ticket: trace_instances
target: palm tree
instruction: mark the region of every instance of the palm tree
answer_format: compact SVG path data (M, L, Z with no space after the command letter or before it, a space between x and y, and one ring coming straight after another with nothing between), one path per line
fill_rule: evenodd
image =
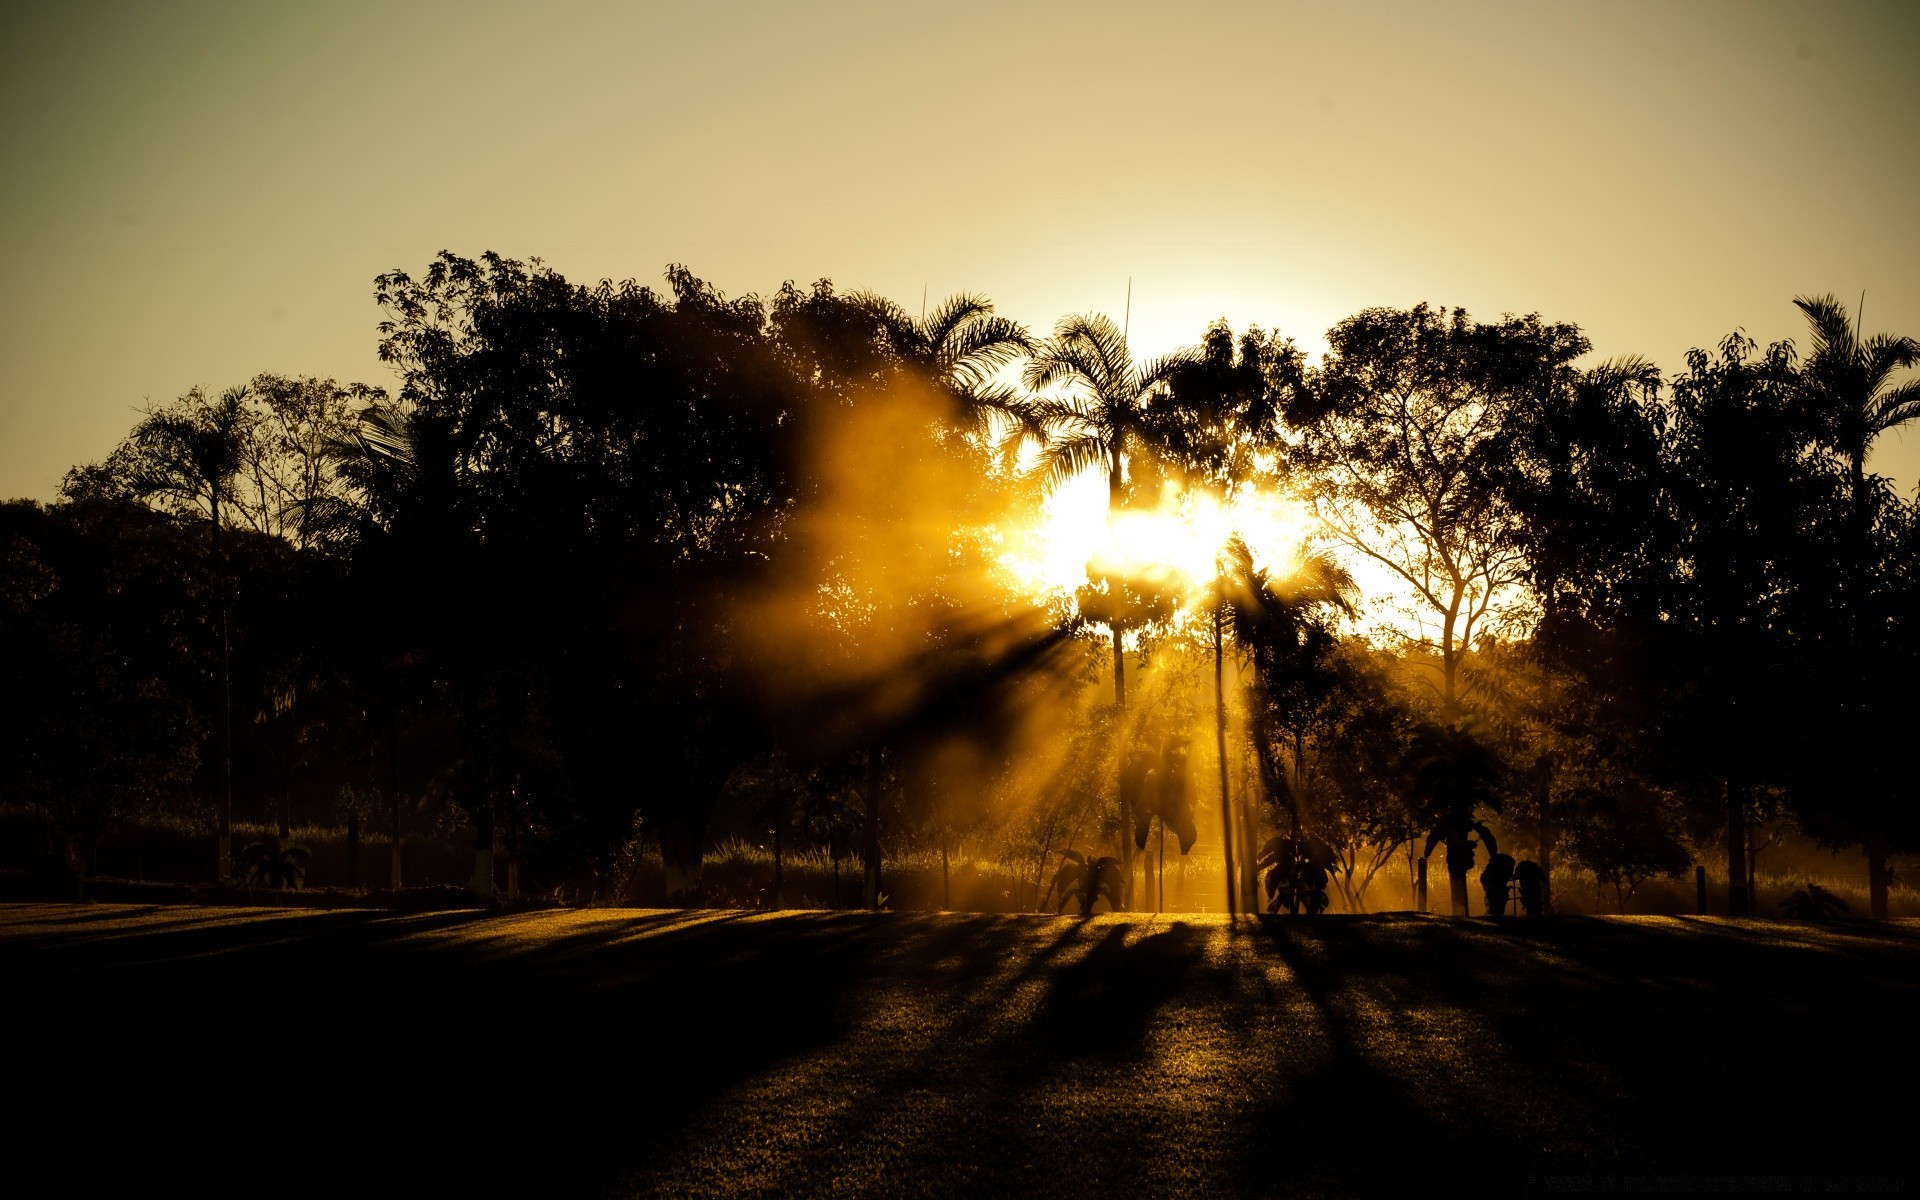
M1795 891L1780 903L1779 907L1782 915L1791 919L1815 921L1833 920L1848 912L1849 907L1846 901L1816 884L1808 882L1804 888Z
M422 584L452 591L457 549L461 544L455 446L450 422L411 405L376 401L361 409L352 435L331 448L339 476L348 486L352 499L331 505L319 516L327 532L346 542L379 579L399 581L398 591L427 596ZM362 648L378 665L382 684L379 718L385 727L390 846L389 887L396 892L403 887L399 749L400 703L395 684L410 634L396 622L388 619L366 620Z
M1231 627L1234 641L1252 662L1258 695L1249 719L1270 793L1279 797L1289 810L1291 841L1298 844L1303 838L1298 798L1270 763L1278 732L1273 729L1274 708L1303 701L1322 679L1318 678L1334 645L1330 621L1338 614L1352 615L1357 586L1351 575L1327 554L1302 547L1295 568L1280 577L1255 567L1246 541L1235 535L1223 551L1214 624L1216 743L1223 764L1225 760L1221 665L1223 624ZM1250 857L1255 833L1246 829L1247 852ZM1223 780L1223 821L1231 828L1226 816L1225 785Z
M1135 363L1123 332L1102 314L1062 317L1052 337L1034 350L1021 378L1029 392L1054 394L1013 402L1008 408L1022 434L1042 443L1037 473L1049 493L1089 470L1102 470L1107 475L1110 516L1128 503L1129 465L1147 444L1149 406L1166 394L1177 371L1195 359L1192 351L1180 351L1143 363ZM1126 708L1124 633L1166 605L1152 595L1151 581L1136 581L1113 575L1096 577L1091 573L1084 597L1098 602L1099 618L1111 630L1116 711ZM1130 891L1132 878L1132 848L1123 835L1123 864ZM1132 825L1132 813L1121 811L1122 828Z
M231 845L233 790L232 715L229 614L226 600L223 505L235 506L234 485L245 459L248 442L259 416L248 404L249 390L242 386L228 389L211 401L196 387L173 405L149 410L133 431L131 441L140 450L132 484L139 495L170 498L182 511L206 514L211 530L211 566L220 635L221 749L223 803L219 843L219 874L222 879L233 877Z
M1920 418L1920 378L1893 383L1894 373L1920 365L1920 342L1910 337L1879 334L1863 339L1858 325L1835 296L1797 297L1794 302L1809 320L1813 347L1803 367L1801 399L1823 442L1843 459L1848 470L1850 513L1849 579L1845 580L1849 649L1863 664L1874 651L1860 642L1865 630L1873 626L1866 612L1875 498L1865 471L1865 462L1878 437ZM1869 911L1874 920L1887 917L1887 845L1871 832L1866 840L1869 874Z
M1849 471L1850 497L1858 520L1869 510L1864 465L1875 441L1883 434L1920 418L1920 378L1889 386L1894 372L1920 365L1920 343L1910 337L1881 334L1862 340L1858 327L1835 296L1799 297L1793 303L1809 318L1813 348L1805 363L1803 397L1825 440L1845 461Z
M1499 854L1495 837L1477 815L1482 807L1498 812L1502 806L1498 786L1506 771L1499 757L1463 725L1426 723L1417 728L1405 765L1424 825L1430 830L1424 854L1428 858L1437 844L1446 844L1452 911L1454 916L1468 916L1467 874L1475 861L1473 834L1479 834L1491 856Z
M1121 863L1112 856L1089 857L1071 849L1061 850L1062 861L1043 901L1043 905L1056 894L1060 897L1057 911L1062 911L1071 900L1079 900L1081 915L1090 916L1096 903L1104 896L1112 912L1122 908L1124 888Z
M1057 391L1058 395L1017 402L1012 409L1023 430L1043 445L1037 469L1046 490L1053 491L1085 471L1097 469L1107 474L1110 514L1124 508L1128 500L1128 466L1138 449L1144 449L1149 405L1166 393L1177 370L1194 359L1192 351L1181 351L1136 365L1122 332L1105 315L1066 316L1057 323L1053 337L1035 349L1023 373L1023 385L1032 392ZM1122 630L1114 627L1115 706L1125 707L1125 680Z
M1018 399L1012 389L996 381L1001 370L1035 350L1035 341L1021 323L995 315L992 303L984 297L965 293L949 298L916 320L891 300L867 293L855 293L853 301L866 309L879 325L890 347L905 365L942 391L952 402L958 425L985 435L994 413L1010 414Z

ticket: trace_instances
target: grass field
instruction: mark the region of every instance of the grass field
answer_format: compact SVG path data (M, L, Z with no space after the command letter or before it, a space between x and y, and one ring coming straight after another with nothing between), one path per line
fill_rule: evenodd
M84 1195L114 1189L382 1195L1228 1195L1498 1192L1530 1175L1910 1170L1920 1029L1920 922L1808 926L1686 918L1466 921L1408 916L1296 918L1230 927L1223 919L591 910L510 916L116 906L0 905L0 971L13 1015L8 1141Z

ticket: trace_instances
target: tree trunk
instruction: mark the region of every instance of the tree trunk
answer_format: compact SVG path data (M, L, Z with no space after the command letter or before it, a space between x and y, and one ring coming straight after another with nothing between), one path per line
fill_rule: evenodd
M1428 859L1423 857L1417 860L1417 873L1414 887L1417 912L1424 913L1428 912Z
M1729 917L1742 917L1750 915L1746 882L1744 789L1739 785L1729 780L1725 786L1727 814L1727 860Z
M1157 876L1155 885L1156 905L1156 914L1165 913L1164 877L1166 858L1166 832L1163 817L1159 822L1157 865Z
M506 884L506 894L509 901L516 901L520 899L519 865L519 830L517 820L509 818L505 828L505 846L507 873ZM596 893L599 888L596 882Z
M865 833L863 851L864 881L863 906L869 909L878 909L880 905L881 861L879 834L879 749L877 745L869 748L865 786Z
M1233 852L1233 833L1226 748L1226 719L1224 707L1222 603L1217 597L1213 613L1215 727L1221 809L1226 910L1230 918L1237 916L1237 882ZM1216 559L1216 574L1220 565Z
M655 830L662 856L667 900L671 904L698 905L702 899L701 883L704 833L704 821L691 814L681 813L659 822Z
M1448 873L1449 877L1451 912L1454 917L1465 917L1469 915L1469 899L1467 870L1455 867L1450 862Z
M476 810L473 820L475 836L475 854L473 872L470 882L470 890L483 897L493 896L494 839L493 816L491 804L481 804Z
M777 822L773 830L773 846L774 872L771 906L774 910L784 909L784 870L782 830Z
M232 826L233 804L232 704L230 665L230 634L224 575L224 548L217 482L210 492L210 509L213 534L215 591L220 627L220 681L223 709L221 732L221 747L223 794L219 842L219 875L223 881L232 879Z
M1238 862L1241 874L1242 910L1251 914L1261 911L1258 874L1259 838L1259 821L1254 788L1250 785L1249 774L1243 763L1239 811L1240 837Z
M1114 727L1117 769L1116 784L1119 801L1121 823L1120 836L1121 865L1124 882L1120 904L1121 909L1130 910L1134 907L1135 864L1134 843L1134 814L1131 799L1123 782L1127 771L1127 738L1124 713L1126 704L1125 683L1125 660L1122 646L1123 630L1116 625L1113 629L1113 660L1116 714Z
M1453 639L1460 600L1457 590L1452 604L1443 615L1442 646L1443 691L1442 720L1447 723L1452 723L1457 714L1456 688L1457 656Z
M347 886L350 891L359 887L360 820L357 810L351 810L347 815L347 830L346 863Z
M399 793L399 774L397 720L390 703L388 715L388 747L389 751L388 796L391 823L390 828L390 888L396 892L402 890L401 817Z
M1889 874L1885 845L1876 839L1867 841L1865 847L1868 864L1869 886L1869 916L1875 920L1886 920L1888 915Z
M1537 848L1541 878L1543 908L1546 913L1552 913L1552 856L1557 840L1557 831L1552 821L1553 765L1550 757L1543 755L1541 777L1541 791L1538 799L1539 813Z

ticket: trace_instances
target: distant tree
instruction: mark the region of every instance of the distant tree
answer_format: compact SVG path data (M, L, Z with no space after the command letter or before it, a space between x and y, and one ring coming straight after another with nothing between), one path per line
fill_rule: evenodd
M245 497L242 507L258 530L283 538L304 550L340 530L347 500L344 481L339 478L340 450L353 440L361 413L386 401L385 392L364 384L341 385L334 380L261 374L250 383L249 393L258 417L254 436L246 441L236 492Z
M1018 402L1013 409L1022 426L1043 442L1036 470L1049 491L1092 469L1107 475L1109 511L1116 514L1131 503L1156 504L1159 494L1144 495L1139 483L1153 459L1147 438L1150 407L1167 393L1175 373L1195 357L1187 351L1136 364L1121 331L1106 316L1097 314L1061 318L1052 336L1034 351L1022 375L1024 386L1042 396ZM1125 707L1124 626L1113 630L1115 706ZM1125 620L1124 606L1112 609L1107 615Z
M1497 840L1478 815L1483 811L1498 812L1502 807L1502 785L1507 770L1496 754L1464 726L1428 722L1416 727L1404 766L1423 827L1429 830L1424 855L1429 857L1437 845L1445 844L1453 916L1468 916L1467 876L1474 863L1476 844L1485 844L1490 856L1498 853Z
M1614 889L1618 911L1624 914L1638 886L1651 876L1678 877L1692 861L1691 853L1675 838L1657 793L1637 782L1626 781L1605 789L1582 787L1570 797L1579 817L1570 826L1572 850L1577 859L1594 872L1598 882Z
M1154 401L1166 395L1175 372L1194 357L1190 352L1179 352L1137 364L1123 332L1102 314L1062 317L1050 338L1036 347L1022 373L1023 385L1038 395L1009 406L1019 427L1042 444L1036 471L1045 488L1052 491L1091 469L1107 477L1109 512L1116 515L1131 503L1156 504L1159 495L1143 495L1142 474L1152 476L1147 414ZM1162 581L1089 568L1089 583L1080 596L1096 609L1087 619L1107 625L1111 633L1115 709L1126 708L1125 636L1171 607ZM1122 838L1123 871L1129 890L1133 876L1131 844ZM1122 828L1132 823L1131 813L1120 813Z
M310 855L304 847L283 846L275 840L249 844L239 855L240 875L250 888L291 889L300 887L304 882Z
M8 686L0 691L0 792L33 808L59 851L81 900L102 838L125 823L162 812L194 775L200 732L186 694L199 663L177 634L180 614L193 603L176 565L191 545L174 524L127 500L91 497L46 508L23 500L0 505L0 660L7 663Z
M1492 916L1504 915L1509 899L1509 886L1516 876L1517 865L1512 856L1502 853L1491 855L1487 866L1483 869L1480 878L1484 896L1486 914Z
M233 714L230 629L225 534L228 522L224 517L239 507L236 487L260 421L245 387L232 387L211 399L196 387L173 403L149 408L107 467L123 473L134 495L159 499L180 516L204 516L212 533L209 564L218 633L219 661L221 795L219 805L219 876L232 878L231 848L233 800Z
M1147 409L1146 421L1155 456L1186 490L1205 492L1228 506L1249 487L1286 487L1281 416L1300 417L1302 402L1311 398L1301 350L1277 334L1252 326L1237 338L1223 319L1210 325L1196 351L1173 371L1167 395ZM1256 902L1256 874L1253 850L1256 816L1248 804L1236 815L1230 795L1224 674L1226 640L1231 621L1224 574L1218 574L1208 600L1214 660L1213 682L1215 755L1224 844L1229 913ZM1233 847L1236 836L1244 844L1237 863Z
M1081 916L1092 916L1094 906L1104 897L1111 912L1122 909L1124 886L1119 860L1111 856L1092 857L1072 849L1063 849L1061 853L1062 861L1048 892L1048 898L1058 894L1060 912L1071 901L1079 901Z
M992 303L985 297L966 292L949 298L917 319L893 302L869 293L857 293L855 299L879 323L888 345L912 374L938 388L950 400L955 424L987 440L996 416L1007 419L1020 398L1012 388L999 381L999 373L1035 350L1036 342L1022 324L996 315Z
M1823 807L1838 820L1821 823L1836 832L1849 827L1863 838L1868 861L1870 914L1875 920L1887 917L1888 852L1909 832L1891 810L1899 777L1910 773L1902 752L1892 749L1906 740L1902 729L1886 720L1885 705L1873 699L1900 687L1899 652L1887 636L1899 627L1895 589L1890 588L1876 536L1894 514L1886 479L1866 473L1867 460L1877 439L1920 418L1920 378L1896 376L1920 364L1920 343L1910 337L1881 334L1868 338L1833 295L1796 298L1795 303L1810 323L1811 347L1799 374L1797 393L1821 445L1841 459L1847 474L1848 517L1842 589L1842 642L1831 657L1843 664L1830 691L1832 723L1823 739L1843 749L1824 773L1831 782Z
M1329 906L1328 881L1338 862L1334 852L1319 838L1306 834L1284 835L1268 840L1256 862L1268 896L1267 912L1276 914L1282 906L1295 915L1303 909L1310 915L1319 915Z
M1554 390L1589 345L1574 326L1544 323L1536 315L1489 324L1471 321L1463 310L1434 310L1422 304L1410 310L1369 309L1330 330L1330 351L1317 382L1316 419L1308 423L1298 460L1317 475L1314 497L1317 514L1328 529L1352 550L1389 571L1411 592L1418 615L1438 628L1427 640L1437 661L1443 721L1458 717L1457 677L1464 652L1501 620L1501 605L1514 601L1527 564L1512 534L1517 517L1499 485L1511 421L1524 399Z
M1802 888L1795 891L1780 903L1781 915L1793 919L1815 921L1834 920L1850 911L1846 901L1816 884L1809 882Z
M1351 611L1355 585L1350 575L1330 557L1303 549L1296 564L1283 574L1256 568L1244 540L1231 539L1225 555L1227 588L1235 643L1252 668L1254 684L1249 700L1249 727L1266 794L1277 806L1291 838L1301 838L1306 822L1303 806L1310 785L1305 752L1307 733L1325 718L1342 682L1335 621Z

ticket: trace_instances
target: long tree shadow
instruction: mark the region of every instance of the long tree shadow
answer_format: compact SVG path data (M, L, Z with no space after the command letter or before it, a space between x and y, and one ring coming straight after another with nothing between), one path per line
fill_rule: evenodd
M1803 947L1723 928L1585 920L1538 923L1401 919L1378 923L1272 924L1254 936L1257 947L1280 962L1327 1022L1331 1060L1317 1077L1268 1098L1248 1132L1245 1171L1255 1175L1307 1161L1337 1172L1324 1148L1353 1144L1337 1132L1357 1120L1386 1138L1407 1165L1471 1156L1511 1173L1581 1170L1800 1171L1846 1162L1865 1170L1897 1169L1898 1115L1830 1101L1873 1093L1875 1055L1913 1049L1920 1039L1897 1013L1916 998L1911 943L1900 937L1835 949L1813 933ZM1722 1122L1731 1110L1758 1114L1780 1105L1796 1113L1793 1136L1781 1136L1772 1121Z

